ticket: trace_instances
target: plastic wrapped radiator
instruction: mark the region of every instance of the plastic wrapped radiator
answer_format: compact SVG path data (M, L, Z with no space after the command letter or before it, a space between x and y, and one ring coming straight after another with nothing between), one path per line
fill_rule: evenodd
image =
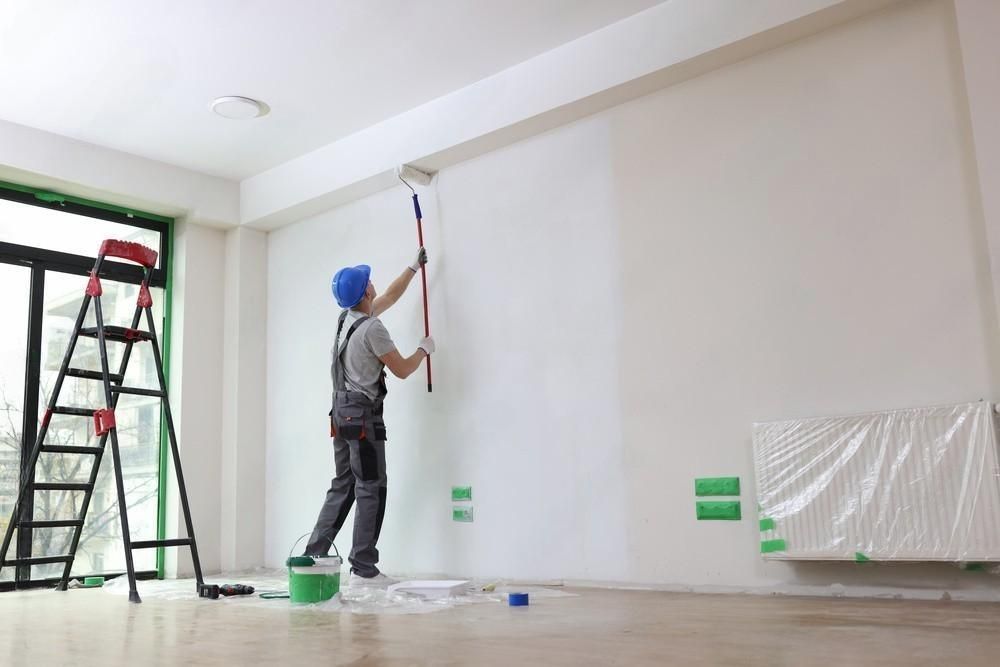
M979 402L959 405L900 410L851 416L758 423L753 426L753 444L761 533L761 551L766 558L800 560L1000 561L1000 465L995 415L992 403Z

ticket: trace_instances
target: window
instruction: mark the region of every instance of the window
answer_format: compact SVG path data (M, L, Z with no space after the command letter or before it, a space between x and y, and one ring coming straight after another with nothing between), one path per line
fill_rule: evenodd
M57 208L43 208L36 206L26 206L21 202L0 199L0 239L8 243L78 255L91 256L97 251L94 242L110 238L134 241L156 250L160 248L158 231L121 223L97 219L64 210L64 205Z
M154 317L161 344L163 340L170 222L62 198L0 188L0 310L4 315L0 335L0 530L6 530L19 490L21 462L32 452L40 420L59 372L100 242L108 238L133 241L159 251L158 263L150 278ZM132 539L145 540L158 538L161 412L158 398L123 394L115 411ZM124 555L110 446L101 463L73 567L73 575L118 573L124 569ZM102 267L102 303L106 325L130 326L143 273L141 266L109 258ZM74 528L19 528L6 558L67 554ZM80 491L53 490L29 493L24 507L33 520L77 519L85 493ZM88 482L93 456L46 452L39 455L34 482ZM52 415L45 444L97 446L91 420L71 415ZM102 383L82 378L66 377L59 395L59 405L97 409L104 406ZM30 586L62 575L62 563L14 567L0 570L0 585ZM157 387L155 364L149 345L135 345L126 374L125 385L152 388ZM99 348L95 339L79 338L71 367L100 371ZM133 553L137 574L155 575L157 551L139 550ZM123 346L109 341L108 352L112 373L120 361ZM91 306L85 326L94 326L94 312Z

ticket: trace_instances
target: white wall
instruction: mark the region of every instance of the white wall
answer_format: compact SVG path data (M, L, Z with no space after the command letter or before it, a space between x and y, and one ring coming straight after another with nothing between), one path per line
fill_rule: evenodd
M951 3L918 0L711 73L445 171L423 198L430 254L432 325L437 338L435 393L426 395L421 378L392 383L388 405L390 504L380 546L387 571L705 586L764 587L790 583L840 583L963 588L989 585L989 580L946 567L869 568L764 564L758 556L749 435L752 421L998 397L997 323ZM398 187L269 234L268 250L266 559L280 565L296 537L310 529L333 469L326 417L329 400L329 351L337 312L329 292L329 277L344 263L370 262L381 288L409 261L414 237L407 192ZM695 522L694 477L737 474L744 480L744 522ZM407 354L421 333L417 285L383 320ZM450 485L474 486L475 523L451 522ZM337 545L350 549L350 521Z
M606 145L594 132L558 134L538 144L529 157L510 150L489 158L489 175L458 169L440 194L446 208L439 211L433 196L425 197L426 242L430 250L431 320L443 353L435 356L435 393L427 395L422 372L407 382L391 381L388 412L390 500L384 542L386 554L407 553L405 563L392 556L392 566L428 571L516 571L521 566L500 548L509 536L552 549L557 556L547 563L529 557L550 576L563 575L596 530L612 538L591 553L586 572L596 577L625 532L611 528L625 508L610 498L588 495L589 481L610 474L609 495L624 493L618 457L617 332L598 303L609 303L621 289L613 268L609 279L588 285L588 262L614 261L616 243ZM326 435L330 388L328 352L337 315L328 284L339 264L372 262L376 286L384 288L410 261L417 237L407 190L380 194L303 224L271 233L269 241L268 337L268 561L276 564L298 535L310 529L332 471L331 447ZM383 320L406 355L413 351L422 331L418 282ZM468 527L450 523L451 484L474 484L479 521ZM526 181L520 156L549 177ZM549 531L550 520L577 534L575 541ZM578 417L602 413L608 418L597 421ZM564 478L568 463L580 477Z

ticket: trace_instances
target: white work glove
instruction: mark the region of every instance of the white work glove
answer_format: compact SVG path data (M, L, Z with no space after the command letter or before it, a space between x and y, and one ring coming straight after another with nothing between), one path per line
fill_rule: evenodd
M435 352L436 348L435 342L433 337L429 336L422 339L417 348L424 351L427 356L429 356Z
M427 263L427 253L424 247L421 247L418 251L417 255L415 259L414 263L409 266L410 270L416 273L420 270L421 266Z

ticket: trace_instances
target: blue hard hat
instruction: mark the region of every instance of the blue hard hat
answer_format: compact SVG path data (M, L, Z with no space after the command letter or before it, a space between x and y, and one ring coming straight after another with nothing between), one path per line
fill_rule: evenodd
M334 276L331 283L332 292L339 306L343 308L352 308L358 304L364 296L370 280L371 268L365 264L353 267L346 267L339 270Z

